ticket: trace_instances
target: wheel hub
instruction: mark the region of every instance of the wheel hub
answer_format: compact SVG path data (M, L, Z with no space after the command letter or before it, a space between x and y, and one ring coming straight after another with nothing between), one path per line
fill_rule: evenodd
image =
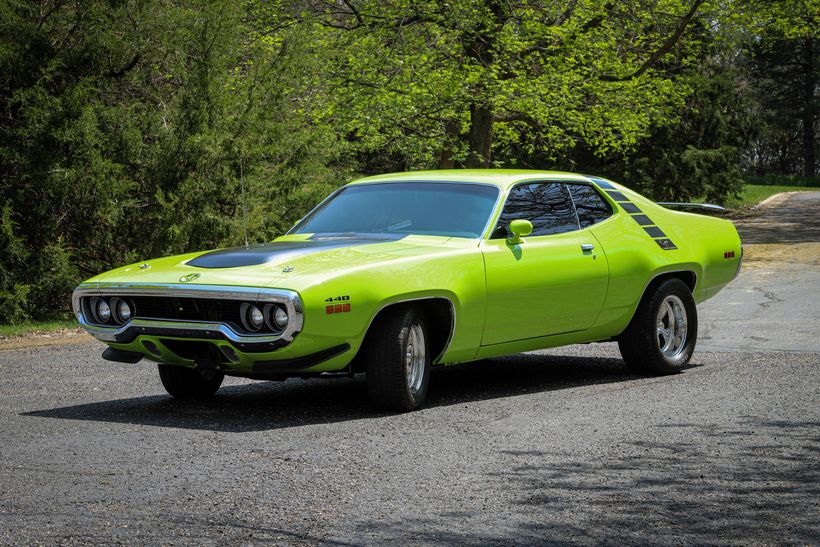
M687 342L688 325L687 316L684 304L678 296L668 295L661 304L657 316L657 336L658 346L663 355L668 358L674 358L682 353Z
M420 325L414 323L409 330L405 358L405 374L408 387L411 393L415 393L419 391L422 385L426 355L424 338L422 329Z

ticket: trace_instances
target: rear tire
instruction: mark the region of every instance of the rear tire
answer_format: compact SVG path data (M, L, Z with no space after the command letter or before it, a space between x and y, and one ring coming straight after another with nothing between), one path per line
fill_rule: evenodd
M671 278L660 282L645 295L626 330L618 338L619 349L626 364L636 372L644 374L669 374L679 372L689 361L695 349L698 328L696 305L689 288L681 279Z
M380 408L389 410L408 411L419 408L425 401L428 389L431 364L427 326L423 316L415 307L401 307L394 310L388 309L380 319L368 341L364 358L366 370L366 382L371 401Z
M205 371L198 369L175 365L158 364L159 376L166 391L173 397L183 399L197 399L211 397L219 389L224 378L224 374L215 370Z

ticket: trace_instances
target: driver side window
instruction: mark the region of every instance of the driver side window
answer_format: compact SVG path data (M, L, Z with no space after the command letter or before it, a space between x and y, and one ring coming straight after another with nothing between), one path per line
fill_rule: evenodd
M538 236L555 234L573 231L580 228L576 214L569 191L563 183L531 183L517 185L511 190L492 236L492 239L510 238L509 225L512 220L519 219L529 220L533 226L532 236Z

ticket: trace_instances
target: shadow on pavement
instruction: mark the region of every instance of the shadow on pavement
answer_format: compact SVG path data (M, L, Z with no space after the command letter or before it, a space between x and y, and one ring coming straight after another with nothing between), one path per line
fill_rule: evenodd
M462 511L413 519L393 520L360 526L359 533L382 538L414 538L418 543L447 545L620 544L796 544L813 545L820 536L820 434L820 421L769 420L745 415L738 424L710 425L683 423L650 426L664 429L664 438L689 440L662 442L632 441L622 444L619 451L592 454L580 459L562 453L501 451L508 457L509 465L492 473L494 479L521 493L504 514L494 516L493 534L487 534L487 525L478 525L475 532L469 524L487 515Z
M391 414L374 410L368 400L362 374L353 379L289 380L283 383L262 382L222 387L216 396L206 401L178 401L164 395L112 400L23 413L28 416L97 421L231 432L258 431L381 417ZM526 354L433 370L427 408L597 384L625 382L639 378L628 371L620 359L568 357Z

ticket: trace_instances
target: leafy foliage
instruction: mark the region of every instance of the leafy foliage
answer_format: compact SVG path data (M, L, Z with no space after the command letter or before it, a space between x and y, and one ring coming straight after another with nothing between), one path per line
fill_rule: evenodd
M3 79L0 91L0 199L2 218L0 253L0 322L49 317L67 310L70 290L86 275L135 260L193 249L235 244L243 241L242 187L248 207L248 239L265 240L286 229L320 196L339 182L345 171L331 168L345 151L330 127L315 125L304 113L310 107L311 96L289 84L303 71L312 71L311 60L300 48L298 35L282 34L273 41L258 33L243 4L217 2L205 4L113 3L98 1L4 3L0 57Z
M599 154L630 149L655 126L670 124L690 89L674 81L675 70L692 62L693 49L679 41L703 2L663 1L601 2L594 0L531 2L436 0L409 2L352 1L310 3L315 39L328 54L326 69L336 101L330 104L325 118L334 120L366 150L392 150L407 158L407 166L461 164L471 166L501 164L513 147L527 154L548 152L553 158L561 151L582 143ZM675 50L675 66L663 66L664 55Z
M748 171L816 175L817 61L816 0L623 0L386 0L237 0L0 0L0 323L49 318L69 311L69 290L86 276L119 265L162 255L270 239L283 232L324 194L356 174L459 165L543 167L608 174L659 199L731 200Z

